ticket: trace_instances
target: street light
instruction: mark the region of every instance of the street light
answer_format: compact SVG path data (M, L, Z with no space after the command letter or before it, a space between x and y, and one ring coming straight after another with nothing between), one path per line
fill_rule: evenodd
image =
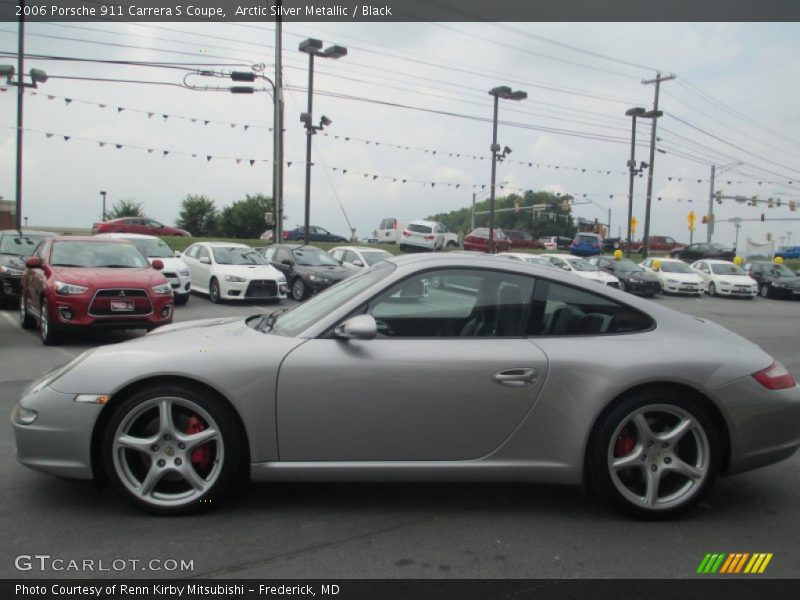
M37 88L39 83L47 82L48 76L44 70L32 68L29 73L30 83L24 81L24 23L20 20L18 44L18 67L16 71L14 65L0 65L0 77L5 77L7 85L18 87L17 95L16 170L16 206L15 225L18 232L22 227L22 165L23 131L23 101L25 88ZM18 71L17 81L12 80Z
M630 256L630 250L632 243L632 233L633 205L633 192L634 178L637 173L641 172L644 167L645 163L638 169L636 168L635 153L636 121L638 117L642 117L646 114L646 109L641 107L635 107L627 110L624 115L632 117L631 146L631 154L627 164L629 171L628 215L627 230L627 236L626 255Z
M502 161L507 155L511 153L511 149L507 146L504 147L502 154L498 154L501 148L497 141L498 115L499 98L517 101L527 99L527 92L519 90L513 91L509 86L499 86L489 90L488 93L493 96L493 125L492 144L490 148L492 155L490 205L490 214L488 247L489 253L494 253L494 229L495 195L496 165L498 160Z
M305 183L305 208L304 231L304 242L309 243L310 215L311 154L311 144L312 136L318 131L331 124L331 120L323 115L318 126L313 126L313 85L314 57L337 59L347 55L347 48L335 44L322 51L322 42L317 39L309 38L299 43L298 50L307 53L309 57L309 63L307 97L307 111L301 114L300 119L305 125L307 138L306 148Z
M107 192L103 190L103 191L98 192L101 194L102 198L102 221L105 222L106 220L106 198Z

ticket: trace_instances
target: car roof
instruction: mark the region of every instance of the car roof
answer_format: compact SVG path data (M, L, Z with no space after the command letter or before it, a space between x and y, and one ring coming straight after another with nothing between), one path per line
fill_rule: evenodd
M126 240L120 239L105 238L94 236L56 236L52 238L52 242L68 242L73 241L92 242L96 243L101 242L106 242L131 243Z
M201 244L206 245L212 247L236 247L251 248L248 245L239 243L231 242L221 242L197 242L197 244Z
M694 262L697 262L703 261L711 264L736 264L731 261L722 260L718 259L698 259L698 260Z
M439 222L425 219L416 219L412 221L408 224L415 224L434 225L439 224Z
M132 239L161 239L157 236L142 234L132 233L112 232L107 233L103 233L97 234L93 237L117 238Z
M379 251L388 253L389 252L381 248L370 247L360 246L336 246L338 247L331 248L328 252L335 250L344 250L363 251L367 251L372 252Z
M682 263L686 264L684 263L686 262L680 259L664 257L647 257L649 258L644 260L658 260L661 262L667 262Z

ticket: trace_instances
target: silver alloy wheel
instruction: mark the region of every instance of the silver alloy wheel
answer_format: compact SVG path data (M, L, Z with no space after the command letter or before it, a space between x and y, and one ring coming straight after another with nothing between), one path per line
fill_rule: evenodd
M769 288L768 284L766 284L761 286L760 293L761 297L766 298L770 297L769 296Z
M716 296L716 290L715 285L712 281L710 284L709 282L708 290L709 296Z
M215 483L219 477L224 460L224 446L220 428L207 411L193 401L183 398L168 396L150 399L138 405L124 417L115 431L112 452L114 469L119 479L128 491L146 503L160 507L175 507L187 505L200 499ZM184 415L193 415L205 424L205 428L197 433L188 433L179 429L174 419L178 410ZM201 472L196 468L193 452L207 446L213 449L213 457ZM142 426L155 430L143 435ZM152 418L157 409L158 415L156 421Z
M292 286L292 295L293 299L299 302L303 300L305 296L305 285L302 280L302 279L298 277L295 280Z
M43 298L41 302L40 311L40 332L42 340L46 342L49 338L49 324L47 300Z
M209 285L209 296L211 301L215 303L219 302L221 297L220 292L219 285L216 279L212 279Z
M24 293L20 293L20 297L19 314L20 324L23 328L26 326L27 320L27 310Z
M611 438L607 452L607 466L613 483L618 492L629 502L635 506L655 511L675 508L690 501L702 488L710 473L711 453L708 437L702 425L688 412L677 406L669 404L654 404L637 409L620 422ZM619 456L620 440L631 439L633 446Z

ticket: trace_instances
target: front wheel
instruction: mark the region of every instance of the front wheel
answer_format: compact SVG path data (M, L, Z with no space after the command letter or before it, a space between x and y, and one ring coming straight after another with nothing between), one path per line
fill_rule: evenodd
M219 284L216 278L211 278L209 285L209 296L210 300L214 303L219 303L221 299L221 296Z
M175 295L174 300L176 305L185 305L188 303L190 294L186 292L186 294Z
M587 476L591 488L607 501L634 516L646 519L663 519L685 512L697 504L709 490L716 476L719 460L719 444L717 431L708 415L694 399L685 397L678 391L666 389L641 392L629 396L599 420L592 433L587 453Z
M708 284L708 292L709 296L713 297L716 296L716 290L715 285L713 282Z
M292 294L292 298L298 302L302 302L306 298L307 294L306 286L302 278L298 277L293 282L291 290Z
M19 316L20 324L23 329L32 329L35 324L35 320L29 313L27 308L27 304L24 293L21 293L20 297Z
M761 297L765 298L769 298L771 295L770 286L765 284L760 287L760 293Z
M176 514L210 506L228 490L239 472L243 455L242 436L232 409L220 399L192 386L176 384L162 384L142 389L126 399L117 407L104 432L102 453L105 471L113 486L129 501L150 512L161 514Z

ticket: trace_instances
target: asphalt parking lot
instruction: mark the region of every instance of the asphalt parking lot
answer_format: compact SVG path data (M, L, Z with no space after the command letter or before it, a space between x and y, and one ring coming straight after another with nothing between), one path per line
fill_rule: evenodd
M636 522L614 513L578 489L524 484L260 484L247 487L218 510L180 518L154 518L130 507L110 491L86 482L64 481L23 468L15 461L12 431L7 417L18 395L32 379L94 345L119 342L142 333L104 333L77 337L55 347L43 347L34 333L19 328L16 310L0 310L0 415L5 415L0 436L0 577L129 576L168 577L403 578L462 577L493 578L583 577L691 578L707 552L770 552L776 554L763 577L796 577L800 547L797 525L800 514L800 456L760 470L720 481L699 508L680 520L662 523ZM659 297L655 302L716 321L760 345L800 377L800 302L758 298L754 300ZM42 554L64 559L191 560L194 568L188 571L142 571L141 563L120 571L82 572L15 568L15 556ZM270 311L293 304L289 299L281 305L217 305L194 295L187 306L177 308L176 321Z

